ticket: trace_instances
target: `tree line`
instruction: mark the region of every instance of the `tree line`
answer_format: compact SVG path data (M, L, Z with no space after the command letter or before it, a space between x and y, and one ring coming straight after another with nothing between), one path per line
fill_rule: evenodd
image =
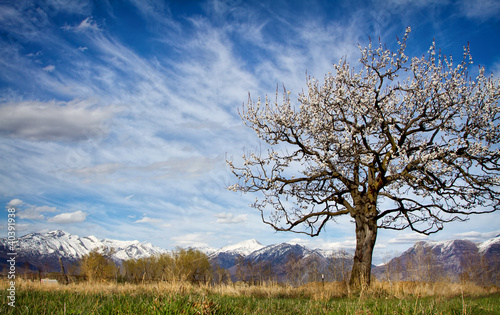
M340 250L327 257L313 254L306 257L292 252L279 262L273 263L265 260L256 261L240 256L236 258L234 266L230 268L223 268L216 261L211 259L203 252L193 249L177 249L171 252L137 259L131 259L118 263L113 258L114 250L105 248L93 250L75 263L66 264L60 259L60 272L43 272L41 268L36 272L26 266L20 268L21 277L38 282L43 278L57 279L61 283L68 283L85 281L92 282L142 283L163 282L188 282L198 284L211 284L216 285L242 282L251 285L264 285L270 283L280 283L298 286L311 282L342 282L348 286L353 262L352 256L346 250ZM377 272L372 277L376 276L379 280L393 282L404 281L427 282L445 281L450 282L471 282L481 285L500 285L500 262L496 256L486 257L472 252L459 257L459 264L452 268L446 266L449 262L439 260L432 251L421 246L417 246L413 254L396 258L377 268Z
M85 276L86 280L92 282L113 280L119 282L124 282L135 283L157 281L172 281L191 282L195 283L202 282L208 282L212 280L212 268L207 255L195 249L183 249L179 248L170 253L165 253L137 259L130 259L126 260L121 264L117 264L112 258L113 251L106 249L95 249L81 259L79 263L80 270L80 274Z
M161 281L221 284L227 284L235 282L243 282L248 284L261 285L267 283L286 283L296 286L310 282L329 281L348 281L352 262L346 251L340 251L324 259L317 255L303 256L290 253L281 264L272 265L269 261L263 261L257 262L247 259L243 256L236 257L234 267L229 269L223 268L216 262L209 259L208 255L196 249L185 249L179 248L169 253L165 253L137 259L128 259L119 264L112 259L114 251L106 248L102 248L93 250L67 269L61 263L61 275L51 274L59 280L67 282L76 281L87 281L91 282L112 281L123 283L144 283Z

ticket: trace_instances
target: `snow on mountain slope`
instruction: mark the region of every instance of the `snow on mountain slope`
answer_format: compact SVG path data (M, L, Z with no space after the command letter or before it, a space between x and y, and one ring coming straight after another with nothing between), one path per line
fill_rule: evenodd
M436 241L418 242L411 248L407 251L413 252L417 252L422 249L429 250L441 260L449 260L456 257L460 257L466 255L472 255L477 254L478 247L474 242L467 240L451 240L449 241Z
M242 256L245 257L249 256L252 253L259 250L265 246L261 244L254 239L251 239L234 244L228 245L217 250L210 254L209 258L211 262L221 267L226 269L230 268L235 265L237 259Z
M265 260L273 262L275 264L280 264L284 263L292 256L303 259L306 258L314 253L319 254L315 251L313 251L299 244L282 243L280 244L275 244L264 247L258 250L253 252L248 258L253 261L263 261Z
M261 244L257 241L255 239L251 239L234 244L228 245L219 249L214 252L214 256L220 253L227 253L229 252L233 254L237 254L245 256L247 256L256 251L261 249L265 247L265 246Z
M499 268L500 246L500 235L494 238L481 243L475 243L469 240L429 241L422 241L415 244L401 255L392 259L388 264L374 268L373 273L378 277L384 279L389 275L395 279L404 280L426 279L430 273L432 277L445 277L450 280L457 281L462 277L468 277L471 279L482 279L484 285L486 278L489 284L499 283L496 277L500 272Z
M500 235L497 235L497 236L493 238L481 243L478 245L478 249L480 254L483 254L490 251L494 250L500 253Z
M81 237L58 230L46 233L32 233L19 238L17 262L21 265L27 263L33 271L39 268L45 271L50 270L57 271L60 267L59 258L66 264L75 262L94 249L101 248L114 249L113 259L118 263L128 259L136 259L167 252L167 250L156 247L151 244L137 241L124 241L105 239L99 239L94 236ZM413 266L419 261L427 259L432 262L444 272L451 272L456 275L462 274L464 266L478 258L484 259L487 263L485 274L498 274L500 251L500 235L482 243L475 243L465 240L457 240L437 242L418 242L400 256L395 258L387 265L374 268L374 275L384 275L386 269L392 266L403 265L408 262L414 261ZM206 248L205 250L212 264L228 269L233 268L241 257L247 262L257 265L261 263L268 264L276 268L277 273L284 272L282 267L291 259L297 258L306 263L314 260L322 266L332 262L326 258L334 254L334 258L345 262L352 262L352 255L346 252L329 252L318 249L310 249L299 244L285 243L264 246L254 239L251 239L214 250ZM0 241L0 263L5 265L8 258L7 251L7 239L3 237ZM434 254L430 260L428 254ZM401 280L406 275L401 274Z
M81 237L59 230L46 233L32 233L18 238L18 244L16 251L24 256L51 256L55 255L72 260L77 260L95 249L104 248L114 249L113 259L119 261L129 259L136 259L166 252L165 250L148 243L142 243L138 241L124 241L104 239L101 240L93 236ZM6 249L6 239L0 239L0 244Z

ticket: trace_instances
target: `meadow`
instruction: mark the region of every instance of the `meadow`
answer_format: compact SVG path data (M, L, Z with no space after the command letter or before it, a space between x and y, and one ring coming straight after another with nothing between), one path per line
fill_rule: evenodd
M16 307L9 306L7 296L8 283L2 281L0 297L3 302L0 306L0 314L357 314L500 314L500 289L496 287L481 287L470 283L376 282L368 289L355 293L351 292L343 282L319 283L311 283L298 287L273 283L253 286L242 283L215 285L195 285L185 282L162 282L138 284L100 283L45 284L24 280L16 280Z

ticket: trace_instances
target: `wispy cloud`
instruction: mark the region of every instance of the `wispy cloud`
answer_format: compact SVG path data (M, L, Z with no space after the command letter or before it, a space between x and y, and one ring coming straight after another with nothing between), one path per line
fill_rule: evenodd
M412 244L418 241L425 241L429 240L427 236L422 234L414 233L407 233L399 235L397 238L389 239L388 242L390 244Z
M99 30L99 28L97 24L91 17L87 17L78 24L79 25L75 27L75 31L80 32L82 32L90 29L93 30Z
M477 0L473 2L465 0L461 0L459 3L460 5L461 13L467 17L470 18L482 20L486 20L491 18L498 20L500 15L500 2L493 0Z
M177 246L184 247L207 247L210 245L207 241L207 236L209 236L205 233L192 233L188 234L182 235L172 237L171 239Z
M471 231L460 233L455 233L453 236L458 239L465 239L477 242L479 242L487 240L497 236L498 235L500 235L500 230L496 230L496 231L487 232L483 232Z
M236 224L246 222L248 218L248 215L246 214L235 215L231 213L222 212L215 215L214 215L217 219L216 223L227 224Z
M53 72L55 70L55 66L53 65L49 65L41 69L47 72Z
M45 3L49 6L55 11L61 11L66 13L75 14L84 14L89 13L92 7L91 3L86 0L74 0L70 1L60 0L46 0ZM52 12L53 14L56 12Z
M45 220L45 216L43 213L49 212L53 212L57 211L56 207L44 206L40 206L38 207L30 207L21 211L18 211L17 215L20 219L35 220Z
M136 223L150 223L155 224L162 223L163 221L162 219L152 218L145 216L144 217L136 221L133 222Z
M327 242L317 247L326 250L338 251L339 250L350 250L348 251L355 249L356 245L356 241L355 238L350 237L346 238L345 237L342 241L334 242Z
M282 83L296 96L305 87L306 75L322 78L342 56L355 63L359 56L358 45L380 36L391 44L407 25L415 26L415 43L425 42L427 48L435 32L447 39L457 35L444 32L442 19L431 20L446 10L454 13L448 20L472 23L479 20L497 21L495 2L484 0L479 2L483 15L473 9L461 11L466 4L425 0L406 0L378 1L368 4L321 1L285 5L281 2L232 2L209 0L190 5L170 6L170 2L137 0L103 3L81 0L69 1L50 0L46 1L16 1L0 4L0 31L8 35L0 37L0 151L5 162L0 164L0 185L5 204L11 204L16 197L26 202L16 205L25 219L42 222L29 228L51 229L63 222L83 222L87 230L76 224L73 228L128 238L131 229L143 238L159 238L147 228L149 223L164 229L163 246L190 246L220 242L235 235L252 238L257 230L270 239L288 237L274 234L249 207L256 196L235 194L224 190L234 179L224 163L225 154L238 156L245 150L259 147L259 140L241 121L237 111L250 93L253 99L268 94L272 96ZM352 229L352 224L332 227L334 233L318 242L327 244L331 247L352 248L354 239L342 239ZM407 244L418 238L404 236L385 244Z

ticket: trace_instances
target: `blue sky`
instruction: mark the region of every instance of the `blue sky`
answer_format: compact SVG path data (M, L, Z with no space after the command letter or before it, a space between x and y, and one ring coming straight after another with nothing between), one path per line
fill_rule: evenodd
M18 206L18 234L59 229L82 236L94 235L100 238L147 241L165 248L180 246L202 246L219 247L252 238L264 244L293 241L315 247L351 249L354 244L354 228L348 217L331 223L321 237L311 238L289 233L277 233L261 222L260 213L248 206L256 196L236 193L224 189L235 181L225 163L226 156L238 156L259 146L258 138L241 121L237 113L250 94L253 98L274 94L277 85L283 84L296 96L305 86L307 74L321 79L343 57L354 64L360 58L358 44L365 47L371 38L395 47L397 36L402 37L407 26L412 28L406 53L411 56L423 56L434 39L444 54L460 59L465 45L469 42L475 66L483 66L498 78L500 71L500 2L491 0L463 1L402 0L358 1L78 1L68 0L23 1L0 2L0 203ZM463 238L480 241L500 234L500 214L473 216L469 222L448 224L443 231L428 237L405 231L380 231L374 261L381 262L385 256L402 251L418 240L440 240ZM5 223L0 230L3 237L7 232Z

